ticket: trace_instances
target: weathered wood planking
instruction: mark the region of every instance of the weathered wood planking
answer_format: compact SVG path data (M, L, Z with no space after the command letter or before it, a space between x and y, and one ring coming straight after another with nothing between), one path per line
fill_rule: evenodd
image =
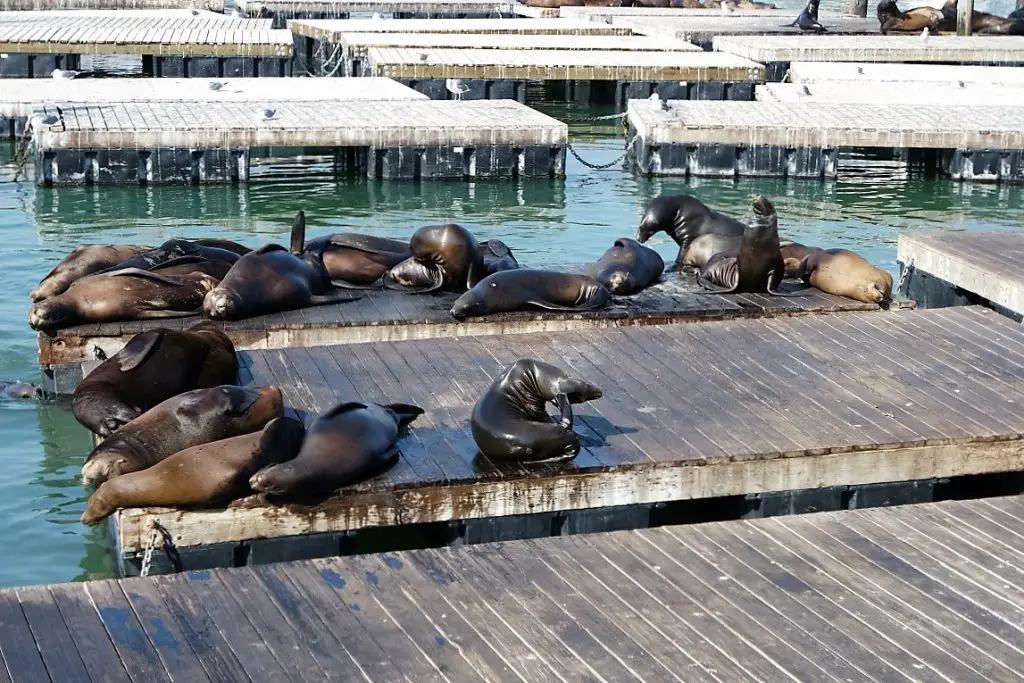
M335 42L340 34L360 32L383 33L387 32L410 33L428 33L543 34L590 35L630 35L629 29L597 24L581 20L483 19L406 19L400 22L380 21L370 21L359 19L296 20L288 21L288 27L293 34L315 39Z
M1016 232L988 232L970 233L950 231L932 233L900 234L897 257L903 268L912 268L912 273L903 287L914 288L913 273L919 272L938 279L948 288L958 290L958 296L965 292L1003 308L1018 316L1024 315L1024 234Z
M788 680L891 681L907 679L1019 681L1022 605L1019 585L1024 559L1024 499L1011 497L676 526L452 548L365 555L151 577L0 590L2 680L18 683L93 681L234 680L249 681L347 680L440 680L533 681L556 680L740 682Z
M253 15L264 9L276 15L285 15L298 18L304 15L321 14L337 16L353 13L393 13L426 14L436 16L470 14L489 14L507 13L508 4L499 0L237 0L235 6L240 13Z
M1024 86L1024 69L1004 66L925 64L810 62L792 62L789 68L790 80L794 83L846 82L850 81L884 85L892 83L913 85L918 83L929 84L954 84L1000 86Z
M669 19L694 17L717 18L724 17L721 9L653 7L610 7L588 6L571 6L560 8L561 19L578 19L600 23L614 23L618 18L657 19ZM777 19L792 17L793 11L789 9L777 10L739 10L726 15L726 18L745 18L753 16L762 16ZM826 13L821 15L828 18Z
M926 42L918 36L879 35L875 36L833 36L803 35L798 36L719 36L713 40L714 50L726 52L764 63L787 63L799 61L838 62L929 62L963 64L1024 64L1024 36L930 36Z
M152 520L167 528L179 548L405 524L496 517L804 489L1024 470L1024 416L1019 409L1024 391L1024 331L1009 320L983 308L964 307L881 316L869 313L803 318L746 320L551 334L493 336L241 353L252 385L280 385L289 403L307 420L339 401L412 402L427 410L400 443L402 455L396 467L378 478L349 487L317 506L268 506L253 496L217 510L129 509L112 518L121 557L142 550ZM601 385L605 396L575 410L584 448L574 462L560 465L499 466L478 455L467 422L475 401L508 364L521 357L537 357Z
M701 48L689 43L641 36L550 34L477 33L473 34L443 33L378 33L356 32L352 33L338 33L329 41L340 46L351 54L363 56L368 48L445 48L449 49L558 50L647 51L686 52L698 52Z
M897 82L873 83L865 81L808 82L804 83L768 83L755 86L755 100L770 102L876 103L912 105L958 105L965 106L1004 105L1024 106L1024 85L1008 86L940 81L928 83L920 82Z
M751 35L806 35L797 27L789 26L793 19L787 15L783 17L775 11L767 14L750 12L743 15L717 16L634 16L612 17L611 24L624 27L638 34L654 37L684 40L701 46L710 46L716 36ZM867 18L821 15L820 20L831 35L879 34L879 23L875 17ZM796 11L790 10L790 16Z
M224 11L225 5L224 0L0 0L0 11L55 11L78 10L100 10L123 11L176 9L181 8L193 8L204 9L219 13Z

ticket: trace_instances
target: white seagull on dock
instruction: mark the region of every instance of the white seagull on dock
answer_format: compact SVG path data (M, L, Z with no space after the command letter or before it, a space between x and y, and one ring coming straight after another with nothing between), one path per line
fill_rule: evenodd
M54 69L51 75L53 79L73 79L78 76L80 72L72 70L68 70Z
M380 20L384 19L380 12L373 12L370 19L374 20Z
M461 79L451 78L446 80L446 89L455 96L455 100L461 100L463 95L470 90L469 86L464 84Z
M222 90L223 86L227 84L227 82L209 82L209 89L213 91L217 91Z
M922 32L920 36L921 41L923 42L927 42L929 38L929 31L928 27L925 27Z
M661 99L658 93L652 93L648 98L651 110L656 112L669 110L669 106L668 102Z

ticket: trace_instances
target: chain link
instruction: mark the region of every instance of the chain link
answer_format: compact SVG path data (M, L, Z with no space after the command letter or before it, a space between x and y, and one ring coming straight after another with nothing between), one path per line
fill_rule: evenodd
M572 156L585 166L595 170L605 170L621 162L629 153L634 143L639 136L637 133L627 144L623 153L613 161L605 164L594 164L589 162L584 159L576 152L571 143L567 143L567 147Z
M156 521L150 518L149 526L150 530L150 534L145 547L140 576L144 577L148 576L151 568L153 553L160 535L158 530Z
M899 293L902 293L903 286L907 279L909 275L910 271L913 266L913 258L911 258L904 266L898 282L896 286L895 291Z

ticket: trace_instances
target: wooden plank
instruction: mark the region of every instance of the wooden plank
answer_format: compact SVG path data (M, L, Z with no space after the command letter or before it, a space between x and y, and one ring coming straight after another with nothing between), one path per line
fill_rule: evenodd
M329 19L319 20L297 19L288 21L288 28L293 34L336 43L341 34L357 32L384 33L395 32L407 33L412 32L467 34L473 33L496 34L504 33L513 34L630 35L629 29L609 26L581 20L552 19L404 19L400 22L374 22L363 19Z
M4 678L15 683L51 680L43 660L35 644L32 631L16 594L7 592L0 594L0 656L6 667L0 669Z
M122 663L95 607L81 584L68 584L49 587L50 598L59 610L73 641L73 646L81 658L89 678L93 681L108 683L128 683L132 680L128 673L129 661ZM155 672L151 677L142 680L159 681L168 680L162 672ZM111 666L111 662L118 662L120 666Z
M93 582L82 587L94 607L124 667L134 681L178 681L182 679L171 675L157 649L169 645L161 623L151 620L141 621L142 615L137 615L118 584L106 582ZM194 680L206 680L205 673L200 669ZM185 667L186 673L193 673L196 669ZM147 633L147 629L154 631L154 640Z
M930 36L927 41L922 41L919 36L877 35L803 36L718 36L713 41L714 49L761 62L823 61L828 62L931 62L959 64L1014 64L1024 61L1024 38L1015 36Z
M84 681L91 678L75 645L73 637L49 591L45 586L31 586L17 589L16 594L29 627L37 649L42 657L48 677L55 681Z

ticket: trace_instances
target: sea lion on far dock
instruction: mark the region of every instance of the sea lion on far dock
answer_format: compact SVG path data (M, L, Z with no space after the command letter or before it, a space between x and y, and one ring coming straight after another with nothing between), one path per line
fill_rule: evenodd
M83 482L98 485L118 475L145 469L175 453L194 446L260 430L271 420L283 416L283 401L281 391L277 387L255 388L224 385L216 387L185 392L162 402L114 432L91 452L82 468Z
M424 412L420 407L404 404L379 405L372 403L347 402L336 405L316 418L310 426L298 455L292 460L267 467L255 473L248 482L252 489L266 494L293 497L313 496L333 491L340 487L375 476L389 469L397 462L399 455L397 444L400 431Z
M644 246L631 238L619 238L601 257L597 262L588 264L585 273L602 284L614 295L627 295L636 293L655 283L664 271L664 261L656 251Z
M754 217L745 230L739 251L717 254L701 271L697 279L701 286L715 293L767 292L771 294L778 294L777 290L785 271L778 235L778 218L773 204L765 197L758 195L752 201Z
M876 267L856 253L843 249L815 250L804 257L800 265L798 275L806 283L827 293L846 297L866 303L877 303L891 299L893 279L890 274Z
M794 278L799 277L799 273L800 265L804 258L808 254L814 251L820 251L819 247L809 247L805 245L788 240L780 240L780 249L785 268L785 278Z
M738 250L742 242L742 235L705 234L697 237L691 241L686 249L679 258L678 265L683 268L694 267L699 269L704 267L710 259L719 253Z
M30 299L35 302L63 293L79 278L92 274L115 265L139 253L151 250L149 246L139 245L91 244L77 247L48 273L30 294Z
M576 456L581 448L579 438L573 430L573 415L571 405L598 399L604 394L600 388L584 380L570 377L558 367L535 359L525 358L516 361L492 384L476 403L471 416L471 428L474 439L482 454L494 460L544 462L567 460ZM559 409L560 415L557 419L547 413L546 406L550 402Z
M212 323L203 321L185 331L158 328L135 335L120 351L96 367L75 389L72 399L72 410L77 420L96 434L105 437L161 402L186 391L234 383L237 378L238 365L233 344L227 336Z
M972 12L971 27L972 34L985 35L1024 35L1024 22L1010 15L1006 18L976 10ZM957 0L947 0L941 10L944 19L939 26L939 30L956 32L957 18Z
M293 458L301 446L304 433L303 423L282 416L272 420L260 431L202 444L182 450L146 469L121 475L103 482L89 498L81 520L86 525L97 524L119 509L150 506L205 507L229 501L250 491L248 481L252 474L264 467Z
M518 269L498 272L487 277L457 299L450 310L450 314L457 320L494 313L520 311L532 308L555 311L585 311L601 309L609 303L611 295L607 288L591 276L527 269Z
M471 232L465 228L456 224L424 226L418 229L410 240L411 257L393 267L384 275L384 283L388 288L415 293L423 293L440 290L463 292L477 284L485 275L479 244Z
M746 228L744 223L713 210L694 197L687 195L662 195L651 200L637 229L636 238L640 243L646 243L656 232L665 231L679 246L677 264L682 264L686 252L691 242L699 236L713 234L727 236L741 236Z
M876 16L880 25L881 34L896 33L920 33L926 28L930 31L936 31L944 19L942 10L926 6L917 7L904 11L899 9L895 0L883 0L876 6Z
M337 233L324 236L305 242L303 253L313 254L322 261L333 285L340 287L367 288L382 284L382 277L388 270L411 256L408 242L355 233Z

